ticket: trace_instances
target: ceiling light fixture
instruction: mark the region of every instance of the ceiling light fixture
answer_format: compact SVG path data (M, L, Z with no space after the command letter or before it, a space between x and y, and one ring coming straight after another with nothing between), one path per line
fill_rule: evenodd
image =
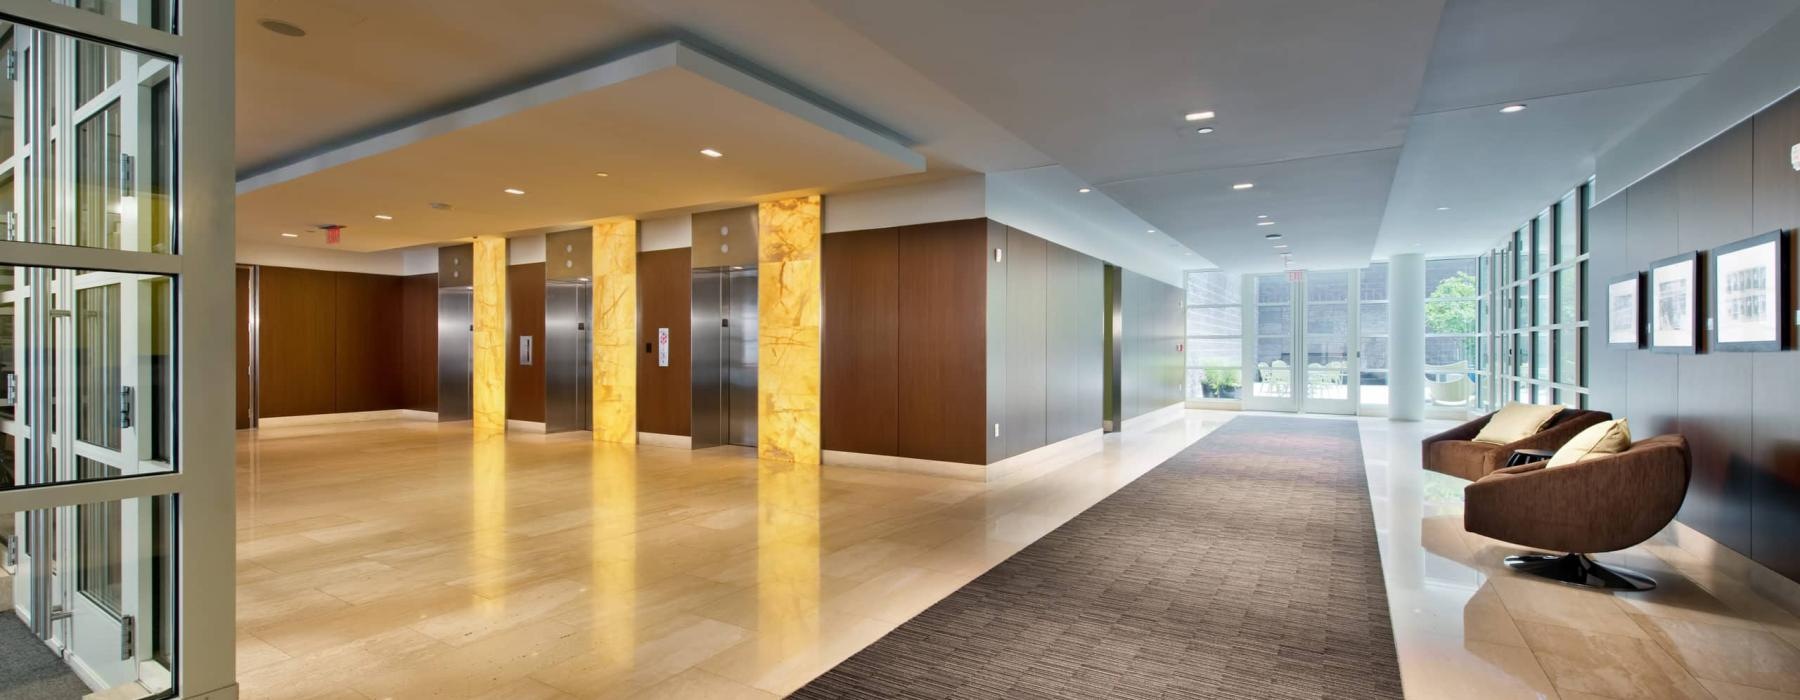
M604 177L609 177L609 173L602 171L598 171L593 174L597 177L606 178Z
M1284 250L1290 247L1286 244L1275 244L1274 247L1279 250Z
M1208 126L1206 127L1200 127L1195 130L1197 134L1211 134L1215 132L1215 128Z
M394 218L390 215L384 214L375 214L374 218L385 221L390 221Z
M273 33L292 38L304 37L307 33L304 29L291 23L278 19L266 18L258 21L259 26Z
M1084 194L1091 193L1092 189L1088 187L1082 187L1077 190L1078 193Z
M1505 105L1499 110L1501 113L1510 114L1524 111L1527 107L1527 105L1520 103Z
M1232 189L1237 190L1247 190L1252 188L1255 186L1254 183L1239 183L1232 185Z
M719 158L723 156L722 152L719 151L712 148L703 148L699 153L712 158Z
M1268 219L1270 215L1264 214L1260 214L1255 218L1262 219Z
M524 190L513 188L507 188L503 191L509 195L520 196L525 194Z
M1277 222L1271 221L1260 221L1255 225L1260 226L1272 226Z
M285 238L297 238L298 234L287 232L282 232L280 235Z
M1216 115L1214 111L1200 111L1188 113L1184 116L1185 121L1192 122L1203 121L1213 119Z
M1282 238L1282 234L1274 233L1264 235L1266 240L1278 240Z
M1435 209L1438 211L1446 211L1450 210L1450 207L1446 206L1440 206Z

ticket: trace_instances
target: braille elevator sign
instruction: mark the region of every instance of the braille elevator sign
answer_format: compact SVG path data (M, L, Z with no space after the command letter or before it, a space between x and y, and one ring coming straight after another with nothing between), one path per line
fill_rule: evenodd
M658 354L658 367L669 367L669 328L659 328L657 336Z

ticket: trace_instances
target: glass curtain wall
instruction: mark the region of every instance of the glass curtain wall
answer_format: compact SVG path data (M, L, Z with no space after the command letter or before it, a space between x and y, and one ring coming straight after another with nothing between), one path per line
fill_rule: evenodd
M1470 407L1476 404L1475 393L1482 333L1478 324L1480 295L1478 258L1427 259L1425 269L1425 287L1421 291L1425 296L1425 362L1427 401L1429 406Z
M1477 402L1480 409L1492 409L1511 401L1586 407L1588 394L1582 348L1587 341L1589 324L1584 289L1587 257L1587 222L1592 193L1591 181L1576 188L1505 237L1501 244L1479 259L1477 266L1479 283L1478 318L1488 338L1479 344L1486 357L1478 357L1480 385Z
M232 312L231 163L232 4L208 3L178 20L173 2L153 0L72 0L65 2L8 2L0 11L0 48L6 53L0 90L0 202L6 230L0 245L0 370L5 380L0 422L0 631L13 650L40 644L47 653L0 656L0 696L86 697L200 696L229 688L233 679L233 508L230 391L183 391L184 387L230 386L230 316ZM22 670L37 658L56 660Z
M1242 342L1243 310L1238 277L1217 270L1187 272L1185 276L1186 298L1186 399L1193 402L1234 402L1239 399L1243 381L1243 361Z
M1360 316L1359 320L1360 368L1360 403L1368 408L1387 407L1389 399L1388 383L1388 347L1389 339L1388 272L1386 263L1374 263L1363 271L1359 287Z

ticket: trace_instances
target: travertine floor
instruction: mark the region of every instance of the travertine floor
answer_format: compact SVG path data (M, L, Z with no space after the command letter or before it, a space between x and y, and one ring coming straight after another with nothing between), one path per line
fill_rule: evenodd
M1461 524L1463 481L1419 469L1419 439L1450 426L1446 423L1393 423L1378 419L1361 419L1364 450L1404 685L1410 698L1676 698L1767 699L1800 697L1800 620L1733 577L1674 546L1649 544L1599 558L1652 575L1660 585L1652 592L1610 594L1565 586L1513 573L1499 562L1522 549L1463 531Z
M1185 418L1142 434L1108 437L1103 450L999 485L829 467L817 472L757 461L744 449L605 448L569 437L519 436L476 444L464 428L393 422L262 430L239 437L239 665L246 698L579 697L769 697L789 692L1210 431L1233 414L1189 411ZM1519 577L1497 563L1516 548L1461 531L1461 481L1419 470L1417 440L1444 425L1359 419L1404 684L1411 698L1800 698L1800 620L1735 579L1671 546L1645 546L1606 558L1658 577L1657 592L1607 595Z
M571 436L521 436L478 442L463 428L400 421L246 431L239 436L239 674L244 698L581 697L770 697L788 693L1196 440L1232 414L1193 412L1150 431L1107 437L1103 449L996 485L828 466L820 471L757 461L749 449L608 448Z

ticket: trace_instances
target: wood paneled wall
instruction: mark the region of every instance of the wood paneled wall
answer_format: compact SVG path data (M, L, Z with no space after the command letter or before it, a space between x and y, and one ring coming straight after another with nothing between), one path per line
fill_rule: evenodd
M507 396L506 414L509 420L540 422L545 421L545 368L542 350L545 336L545 263L528 263L508 266L507 276L508 333L506 390ZM532 365L521 365L520 342L521 337L531 337L533 345Z
M691 434L691 283L690 248L640 252L637 257L639 294L639 357L637 383L637 418L639 432L686 436ZM670 333L670 357L668 367L660 367L655 345L659 328L668 328Z
M824 325L823 330L822 421L823 449L975 464L986 463L985 309L987 284L984 257L987 221L967 220L829 234L823 238Z
M1665 354L1607 347L1604 342L1606 280L1629 271L1646 270L1651 261L1680 253L1711 248L1770 230L1800 228L1800 175L1789 165L1789 148L1800 140L1800 97L1789 97L1596 207L1590 216L1587 299L1591 323L1586 361L1592 406L1629 418L1636 438L1678 431L1690 441L1695 469L1680 521L1790 578L1800 579L1800 396L1800 352Z
M235 271L235 294L236 310L235 314L236 398L234 409L236 429L254 428L254 400L252 375L252 348L250 324L252 303L253 269L248 267L237 267Z
M402 283L402 339L401 344L402 406L407 409L431 412L437 411L437 286L435 273L404 277Z
M822 240L822 285L825 302L822 331L821 424L823 449L881 455L898 455L898 360L901 340L899 330L899 232L897 227L827 235Z
M401 278L391 276L264 266L258 269L258 417L276 417L401 408L404 402L400 377L401 317Z

